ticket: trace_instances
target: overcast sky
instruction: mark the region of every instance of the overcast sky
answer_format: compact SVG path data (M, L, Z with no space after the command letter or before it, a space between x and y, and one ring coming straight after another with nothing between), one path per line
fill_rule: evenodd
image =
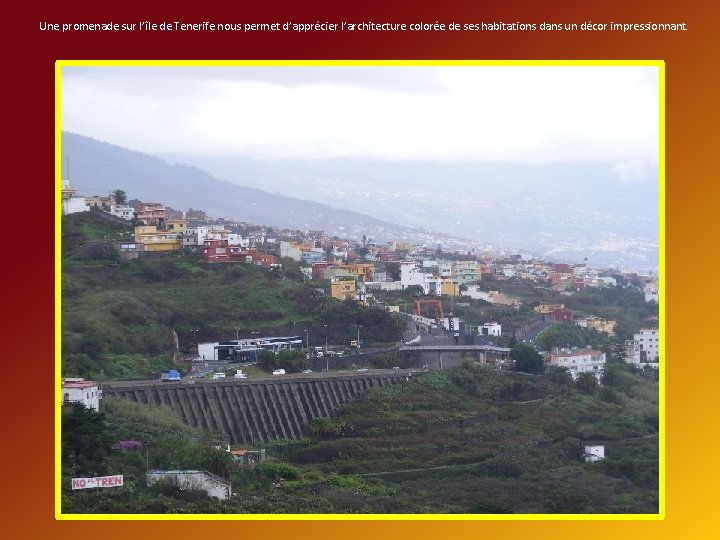
M263 159L294 158L318 159L333 158L458 161L600 161L613 163L622 178L643 177L658 161L658 69L654 67L348 67L211 67L166 68L158 67L62 68L62 128L145 153L187 153L225 155Z

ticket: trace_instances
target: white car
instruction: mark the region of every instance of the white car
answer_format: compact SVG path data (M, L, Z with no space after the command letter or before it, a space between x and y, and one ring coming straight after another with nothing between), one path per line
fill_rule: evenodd
M284 369L277 369L272 372L273 375L285 375L286 373Z
M221 372L222 373L214 373L212 379L213 380L225 379L225 373Z

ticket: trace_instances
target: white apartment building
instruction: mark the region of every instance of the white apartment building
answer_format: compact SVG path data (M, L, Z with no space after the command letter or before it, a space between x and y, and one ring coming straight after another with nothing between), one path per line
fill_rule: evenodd
M66 378L61 381L62 393L62 404L75 403L81 403L87 408L99 413L99 406L102 395L102 391L100 390L99 383L92 381L87 381L82 378Z
M110 207L110 214L121 218L129 221L133 219L134 215L134 209L126 205L122 205L112 204Z
M403 289L412 286L418 286L422 287L425 295L441 295L441 278L424 272L420 269L416 263L401 263L401 277L400 281Z
M452 278L452 262L440 262L438 266L438 270L440 278L448 279Z
M657 365L659 357L659 330L656 328L645 328L633 335L633 340L626 343L626 362L634 364L648 363Z
M474 261L455 261L452 266L452 278L458 285L465 285L479 281L478 264Z
M292 242L281 241L279 248L279 256L282 258L289 258L294 260L298 262L302 260L302 246L296 243Z
M88 211L89 209L87 205L85 197L70 197L62 200L62 214L64 215Z
M568 369L573 379L576 380L581 373L592 373L599 380L603 372L606 361L606 354L600 351L589 349L578 349L570 350L561 348L558 352L551 353L547 361L548 365L560 367Z

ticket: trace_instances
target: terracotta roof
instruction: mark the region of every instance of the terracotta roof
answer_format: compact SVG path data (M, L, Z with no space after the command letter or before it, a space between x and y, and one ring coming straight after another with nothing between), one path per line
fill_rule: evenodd
M67 382L61 385L64 388L86 388L98 386L98 383L93 381L80 381L76 382Z

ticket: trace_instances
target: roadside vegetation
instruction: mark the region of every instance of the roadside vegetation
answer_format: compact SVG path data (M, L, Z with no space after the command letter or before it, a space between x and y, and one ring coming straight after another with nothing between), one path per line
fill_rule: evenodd
M220 434L205 434L184 426L169 408L147 406L116 399L104 399L102 415L71 407L63 412L63 512L71 513L497 513L656 513L658 506L658 444L657 383L636 374L625 364L612 363L611 374L602 386L575 382L561 370L551 370L543 376L504 372L465 362L446 371L429 373L402 384L372 389L362 399L344 405L334 417L315 419L303 441L278 442L266 448L268 460L253 468L235 467L226 451L213 448ZM226 502L170 487L145 485L144 474L147 469L205 469L231 482L235 496ZM125 474L125 487L96 492L69 490L71 476ZM604 444L607 458L597 463L584 463L582 452L587 443Z

